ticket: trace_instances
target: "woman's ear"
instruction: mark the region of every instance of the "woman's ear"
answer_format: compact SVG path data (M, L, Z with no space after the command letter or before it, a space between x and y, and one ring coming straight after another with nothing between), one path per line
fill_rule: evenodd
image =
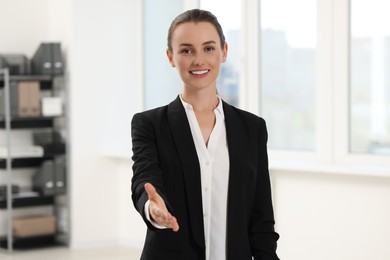
M224 46L222 52L223 52L222 55L222 63L226 62L228 51L228 45L225 41Z
M176 67L175 66L173 59L173 56L169 49L167 49L166 52L166 54L170 63L172 67Z

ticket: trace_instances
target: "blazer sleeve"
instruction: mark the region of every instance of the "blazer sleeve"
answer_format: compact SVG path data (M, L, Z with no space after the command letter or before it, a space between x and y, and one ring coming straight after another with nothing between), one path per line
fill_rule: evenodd
M279 239L279 235L275 232L274 227L275 222L274 218L272 202L272 196L268 166L267 143L268 136L265 121L261 118L257 133L260 133L257 144L259 149L258 175L256 181L256 187L253 211L252 213L250 225L250 238L252 251L255 260L272 260L279 259L276 253L277 241Z
M132 145L133 154L132 158L133 162L133 174L131 186L132 194L132 200L135 207L142 217L150 230L158 230L147 219L145 214L144 207L148 199L148 196L144 188L145 183L150 183L155 187L157 192L164 200L168 210L172 213L172 209L168 202L164 193L164 188L162 180L162 171L160 167L155 128L152 120L142 113L134 114L131 125Z

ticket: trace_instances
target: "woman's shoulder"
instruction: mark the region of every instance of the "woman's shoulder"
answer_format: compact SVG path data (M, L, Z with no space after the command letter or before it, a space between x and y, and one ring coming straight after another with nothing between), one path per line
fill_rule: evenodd
M178 97L172 101L168 104L161 106L149 109L139 112L138 112L133 116L143 116L150 117L161 116L162 113L167 113L169 107L173 106L175 107L181 104L179 99Z
M265 119L253 113L236 107L225 102L224 103L224 109L228 111L230 110L231 111L241 120L249 124L256 124L265 125Z
M165 106L162 106L154 108L149 109L142 111L138 112L133 116L146 116L148 117L153 116L162 112L166 110L167 109L167 105L163 105Z
M151 109L150 109L135 113L133 116L132 120L133 122L138 121L148 121L155 122L162 119L164 116L165 112L167 109L167 105L162 106L158 107Z

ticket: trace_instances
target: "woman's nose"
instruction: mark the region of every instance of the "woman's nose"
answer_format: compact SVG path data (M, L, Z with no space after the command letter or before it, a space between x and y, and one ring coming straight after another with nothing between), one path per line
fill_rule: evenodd
M202 54L196 53L198 54L194 55L194 59L193 64L197 66L201 66L204 65L204 58Z

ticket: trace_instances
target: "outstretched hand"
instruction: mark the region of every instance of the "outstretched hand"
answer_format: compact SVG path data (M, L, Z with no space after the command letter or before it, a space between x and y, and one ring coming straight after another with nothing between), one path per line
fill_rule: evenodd
M149 206L149 213L152 220L159 225L169 228L170 228L175 232L179 231L179 226L177 221L175 217L167 210L164 200L161 197L156 191L156 190L152 184L148 183L147 182L144 186L144 187L148 195L150 203Z

